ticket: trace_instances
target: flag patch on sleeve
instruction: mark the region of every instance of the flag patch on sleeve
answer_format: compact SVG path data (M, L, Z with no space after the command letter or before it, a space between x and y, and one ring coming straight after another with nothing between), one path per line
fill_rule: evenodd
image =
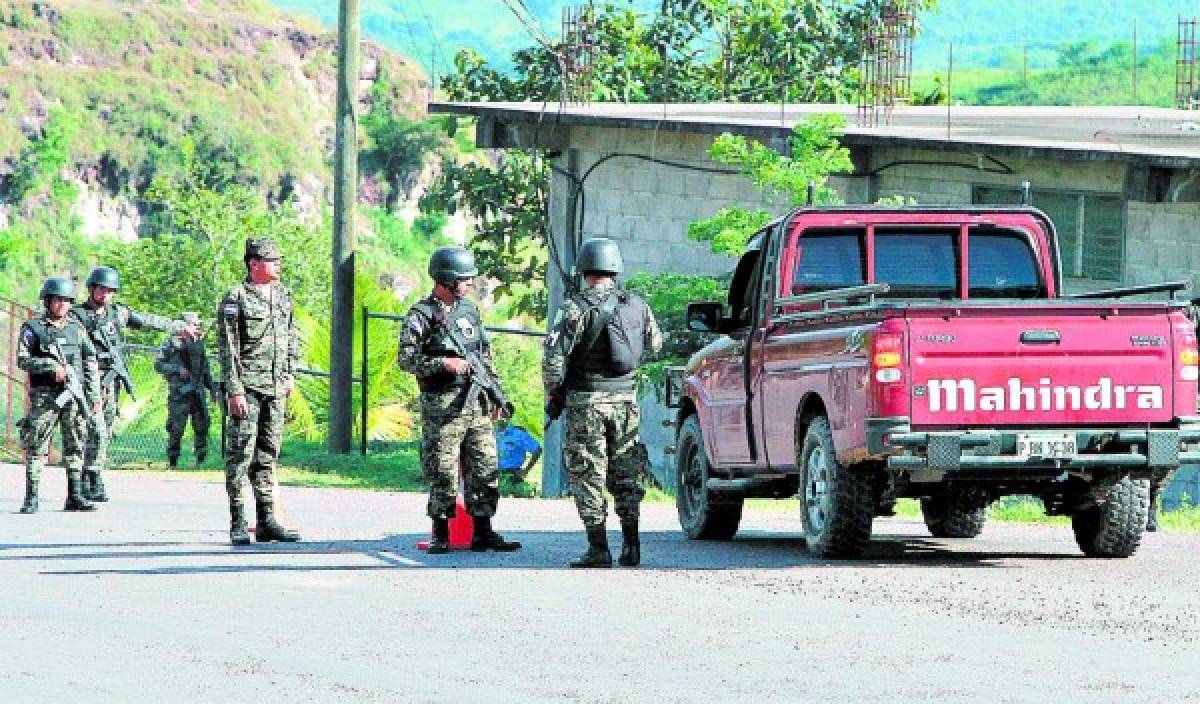
M238 307L236 303L232 302L227 302L223 304L223 313L228 316L236 316L238 313Z

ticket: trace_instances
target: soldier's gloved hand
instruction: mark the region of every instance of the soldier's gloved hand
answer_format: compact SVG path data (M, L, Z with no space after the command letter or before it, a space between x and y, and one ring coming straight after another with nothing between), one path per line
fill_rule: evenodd
M67 372L65 368L60 366L55 369L55 382L62 382L66 379Z
M456 375L467 375L470 371L470 367L465 359L450 357L443 357L443 364L446 370Z
M231 416L235 418L244 418L248 413L248 408L244 394L238 394L230 397L228 403L228 411Z

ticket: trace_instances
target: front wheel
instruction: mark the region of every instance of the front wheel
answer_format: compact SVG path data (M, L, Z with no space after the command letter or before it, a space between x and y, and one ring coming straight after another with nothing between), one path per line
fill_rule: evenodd
M1072 516L1072 525L1077 543L1086 556L1092 557L1113 558L1125 558L1134 554L1139 546L1148 519L1150 499L1150 480L1124 477L1108 489L1101 503L1075 512Z
M807 548L813 553L823 558L839 557L844 558L861 556L869 540L874 516L874 498L870 477L842 466L837 461L831 429L827 417L818 417L811 422L807 428L798 458L798 465L801 469L800 501Z
M742 514L744 499L741 495L722 492L714 492L708 489L709 465L704 448L703 437L698 418L694 415L687 418L680 431L676 455L677 509L681 527L690 540L731 540L737 532Z

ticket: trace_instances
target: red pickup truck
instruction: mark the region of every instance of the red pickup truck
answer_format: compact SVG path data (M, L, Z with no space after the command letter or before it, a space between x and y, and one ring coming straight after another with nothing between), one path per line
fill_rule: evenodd
M854 557L866 549L874 517L893 514L897 498L919 498L928 529L938 537L975 537L982 528L989 503L1004 495L1040 496L1049 515L1070 515L1078 545L1089 556L1126 557L1135 552L1147 523L1150 491L1184 461L1199 460L1200 419L1197 415L1198 339L1185 302L1173 300L1182 283L1120 289L1073 296L1062 294L1060 253L1052 223L1039 211L1025 207L865 207L803 208L771 223L753 238L734 271L728 303L691 303L686 311L689 330L721 334L691 358L667 393L675 408L677 506L682 528L692 539L730 539L736 534L745 497L799 498L807 548L821 557ZM1122 300L1133 294L1156 294L1162 301Z

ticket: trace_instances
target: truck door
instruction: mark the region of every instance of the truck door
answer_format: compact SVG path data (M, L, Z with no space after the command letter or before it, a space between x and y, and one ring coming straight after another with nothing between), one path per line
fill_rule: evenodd
M709 403L713 429L712 446L717 464L724 466L752 464L756 456L753 439L754 424L750 374L756 365L751 358L761 339L761 296L764 242L770 242L769 234L763 233L753 239L740 259L731 282L729 300L733 328L715 351L711 349L704 372L709 376L704 380L710 394Z

